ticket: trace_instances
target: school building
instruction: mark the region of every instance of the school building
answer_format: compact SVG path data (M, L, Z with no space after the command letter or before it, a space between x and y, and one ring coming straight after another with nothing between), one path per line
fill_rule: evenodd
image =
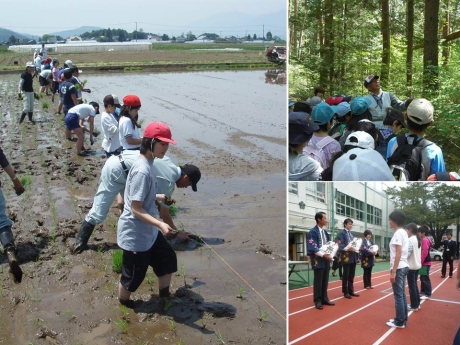
M347 217L353 220L352 232L359 238L363 238L365 230L370 230L373 234L372 239L379 247L379 254L385 257L387 245L393 235L394 231L389 227L388 216L395 208L394 204L380 188L385 187L382 183L351 182L305 182L289 182L288 193L288 210L289 258L293 261L301 261L306 260L307 246L307 237L309 230L316 225L314 216L319 211L325 212L328 219L326 230L334 241L340 231L344 229L343 222Z

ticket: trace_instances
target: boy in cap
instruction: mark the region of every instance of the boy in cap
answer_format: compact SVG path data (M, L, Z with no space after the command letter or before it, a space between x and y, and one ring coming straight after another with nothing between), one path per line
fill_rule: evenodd
M420 156L418 169L416 174L409 179L413 181L426 181L429 175L439 172L446 172L445 165L442 152L439 146L432 142L424 139L425 130L434 123L434 107L429 101L423 98L419 98L412 101L408 107L404 117L406 121L409 132L405 134L394 138L389 141L386 156L389 166L393 165L396 157L395 153L398 147L404 145L410 145L413 147L412 151L418 149ZM404 179L394 168L393 172L399 174L397 180Z
M303 150L304 155L308 155L318 161L323 169L329 168L332 155L336 152L342 151L340 145L338 142L328 135L328 130L331 128L336 107L332 107L324 102L316 106L313 110L312 115L312 121L320 128L316 131L315 131L311 139Z
M370 101L369 110L372 115L372 120L375 122L377 127L381 126L387 114L386 109L390 107L403 111L406 109L412 100L413 99L409 98L405 101L401 101L393 94L389 92L382 91L378 75L370 75L365 78L364 82L364 86L370 93L364 97Z
M376 149L386 160L386 155L387 151L388 143L391 139L395 137L397 132L398 132L403 128L408 128L404 120L404 116L402 112L396 109L388 108L387 111L387 115L383 121L383 126L379 128L377 141L376 142Z
M94 142L93 136L94 128L94 118L99 112L99 104L95 102L91 102L88 104L80 104L73 107L69 110L65 117L66 135L67 139L70 140L71 133L72 129L77 137L77 141L76 145L77 155L86 156L86 152L82 152L83 148L84 138L84 132L90 132L90 140L91 146ZM84 121L87 120L90 125L90 129L88 130L84 125Z
M59 107L61 107L61 102L64 114L65 116L69 109L77 105L78 105L77 95L77 91L74 84L71 82L72 74L71 69L65 69L63 75L65 80L60 84L60 89L62 101L60 102Z
M123 197L127 176L129 171L139 156L139 150L125 150L118 156L111 156L106 162L102 170L98 189L91 209L82 223L74 244L71 249L72 253L76 254L81 252L86 249L88 241L96 225L104 222L107 217L110 207L119 192ZM153 165L157 174L158 190L158 194L164 194L170 200L175 188L186 188L191 186L193 191L197 192L197 184L201 177L201 173L198 167L189 163L179 167L171 161L169 157L165 156L161 159L158 158L154 160ZM170 203L159 201L160 209L160 216L173 230L178 230L173 221L169 212ZM177 236L182 239L187 240L189 235L183 231L179 231Z
M336 106L335 111L335 122L332 127L328 132L329 135L336 140L339 141L344 132L347 123L351 120L352 116L350 105L348 102L341 102Z
M356 130L356 124L360 121L364 119L372 120L372 116L368 109L370 102L369 100L361 96L359 96L354 98L350 104L350 109L352 114L351 118L347 123L343 134L340 138L339 143L343 149L344 144L349 134Z
M316 181L318 180L323 169L321 167L319 163L312 158L302 154L304 148L312 137L314 132L320 128L316 125L308 120L308 114L301 112L291 112L289 115L289 155L288 159L289 169L289 181Z
M374 138L368 133L361 131L351 133L344 144L344 153L338 157L334 157L332 168L332 181L395 181L385 161L378 152L374 151Z
M34 63L30 61L26 63L26 69L21 75L20 81L18 87L18 97L23 100L23 110L20 119L20 123L22 123L27 113L29 120L33 125L35 122L32 118L33 114L34 100L33 79Z
M129 172L126 183L125 194L125 204L123 212L118 221L117 243L123 250L123 264L118 296L120 304L132 308L134 303L130 299L131 293L136 291L144 279L150 265L158 278L159 288L159 297L167 297L171 295L169 289L172 273L177 272L177 257L171 245L166 241L165 237L169 238L174 235L173 229L167 224L158 220L154 216L157 212L155 203L157 198L158 184L156 177L156 173L153 163L156 158L163 158L169 147L170 143L175 145L177 143L172 139L169 127L163 123L157 122L152 122L145 128L140 151L140 155ZM163 194L161 199L166 200Z

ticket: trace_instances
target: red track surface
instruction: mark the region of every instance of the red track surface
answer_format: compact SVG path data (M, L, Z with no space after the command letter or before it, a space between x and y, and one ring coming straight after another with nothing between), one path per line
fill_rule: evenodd
M328 298L335 302L336 306L329 306L325 305L323 310L318 310L314 307L313 298L313 287L308 287L290 291L288 313L289 343L298 345L328 343L345 345L350 344L356 345L367 344L397 344L412 345L430 344L451 345L455 335L460 325L460 292L456 288L455 270L453 279L441 278L441 262L433 263L430 274L433 292L431 299L422 300L421 309L416 312L409 312L407 324L405 329L395 329L387 326L386 322L395 316L394 300L388 272L379 272L372 275L372 282L374 289L368 290L363 288L362 276L355 277L354 286L355 292L359 293L361 297L354 297L350 300L343 298L341 291L341 281L329 282ZM406 286L406 295L410 304L409 292ZM454 268L458 265L455 261Z

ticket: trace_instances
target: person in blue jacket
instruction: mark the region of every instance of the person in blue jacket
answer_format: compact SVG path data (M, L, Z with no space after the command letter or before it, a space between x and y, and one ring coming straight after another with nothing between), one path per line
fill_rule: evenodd
M335 303L329 300L327 293L329 277L330 263L334 258L329 254L323 254L320 250L321 246L330 241L330 237L324 228L327 223L327 218L325 212L319 212L315 214L316 226L309 231L307 239L307 253L310 257L312 267L314 271L314 291L313 298L315 306L319 310L323 309L323 305L335 305Z
M376 252L370 250L369 248L374 245L373 241L371 239L373 233L369 230L365 230L361 248L360 249L360 256L361 266L363 269L363 281L365 289L373 289L371 281L372 267L373 269L375 258Z
M350 218L344 219L344 228L338 236L338 243L343 268L342 289L345 298L351 299L351 296L359 297L359 294L355 293L353 283L355 275L356 266L358 259L358 254L353 249L349 249L346 251L343 249L354 239L354 235L351 231L353 226L353 222Z

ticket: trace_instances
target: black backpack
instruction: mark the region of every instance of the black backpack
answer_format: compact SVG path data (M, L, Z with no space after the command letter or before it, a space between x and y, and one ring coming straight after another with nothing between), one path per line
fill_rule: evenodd
M388 164L393 175L397 181L418 181L422 179L422 176L424 181L428 177L429 169L422 164L422 151L428 146L433 143L423 138L418 138L417 135L410 135L408 136L402 135L396 137L397 147L391 156L388 160Z

